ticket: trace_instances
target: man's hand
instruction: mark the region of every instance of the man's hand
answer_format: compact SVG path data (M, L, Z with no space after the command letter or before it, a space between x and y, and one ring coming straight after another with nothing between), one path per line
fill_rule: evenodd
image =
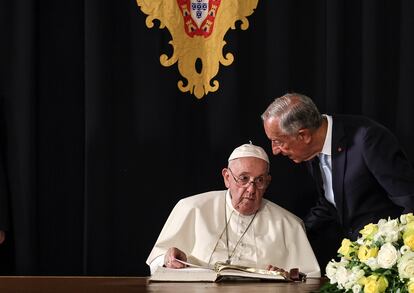
M285 271L284 269L280 268L277 267L272 265L268 265L266 268L267 270L279 272L282 275L286 277L287 275L289 278L289 272Z
M177 261L178 258L178 260L187 261L187 259L186 254L177 248L173 247L170 247L165 255L164 262L165 267L170 268L174 268L176 269L185 267L185 265Z
M265 268L268 270L272 271L276 271L286 278L290 279L294 281L302 281L306 280L306 274L300 272L298 268L292 268L289 272L277 267L272 265L269 265Z
M5 238L5 232L1 230L0 231L0 244L2 244L4 242Z

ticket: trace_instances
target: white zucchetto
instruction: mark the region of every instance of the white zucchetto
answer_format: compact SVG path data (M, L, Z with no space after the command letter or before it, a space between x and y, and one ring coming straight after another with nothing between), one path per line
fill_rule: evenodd
M228 161L230 161L238 158L247 157L254 157L259 158L267 162L268 163L270 163L269 160L268 156L262 147L254 145L250 142L249 144L244 144L238 147L233 151L228 159Z

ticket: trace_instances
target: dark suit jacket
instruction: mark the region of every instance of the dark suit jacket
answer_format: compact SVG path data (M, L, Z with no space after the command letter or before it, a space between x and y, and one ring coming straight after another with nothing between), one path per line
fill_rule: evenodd
M414 168L400 147L392 133L383 126L367 118L358 116L334 115L332 133L332 182L336 205L336 208L326 200L322 194L323 190L318 186L321 195L317 205L312 209L305 221L308 231L323 230L323 224L332 221L337 221L342 230L343 236L354 240L365 225L371 222L376 223L380 218L397 217L402 213L412 212L414 208ZM315 178L315 173L311 162L306 162L311 173Z

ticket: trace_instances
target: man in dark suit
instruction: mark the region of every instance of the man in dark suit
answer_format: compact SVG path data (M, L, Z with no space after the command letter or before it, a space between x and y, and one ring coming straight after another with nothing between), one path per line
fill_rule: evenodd
M265 133L271 141L273 154L287 156L296 163L305 162L317 185L320 198L304 220L309 238L322 269L326 267L327 262L337 255L336 251L342 238L356 239L361 229L367 224L372 222L376 223L381 218L394 218L414 210L414 169L391 132L381 125L365 117L346 115L321 115L312 100L303 94L291 93L275 99L262 115Z

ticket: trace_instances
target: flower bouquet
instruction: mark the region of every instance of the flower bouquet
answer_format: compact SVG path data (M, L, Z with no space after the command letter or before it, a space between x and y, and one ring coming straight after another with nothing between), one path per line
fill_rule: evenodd
M371 223L365 226L360 232L361 236L355 241L351 241L348 239L343 239L341 246L338 251L339 261L332 260L327 264L326 271L326 275L329 279L329 283L327 283L322 287L320 292L354 292L375 293L390 292L403 293L405 292L414 293L414 217L412 213L401 215L399 219L380 219L377 224Z

